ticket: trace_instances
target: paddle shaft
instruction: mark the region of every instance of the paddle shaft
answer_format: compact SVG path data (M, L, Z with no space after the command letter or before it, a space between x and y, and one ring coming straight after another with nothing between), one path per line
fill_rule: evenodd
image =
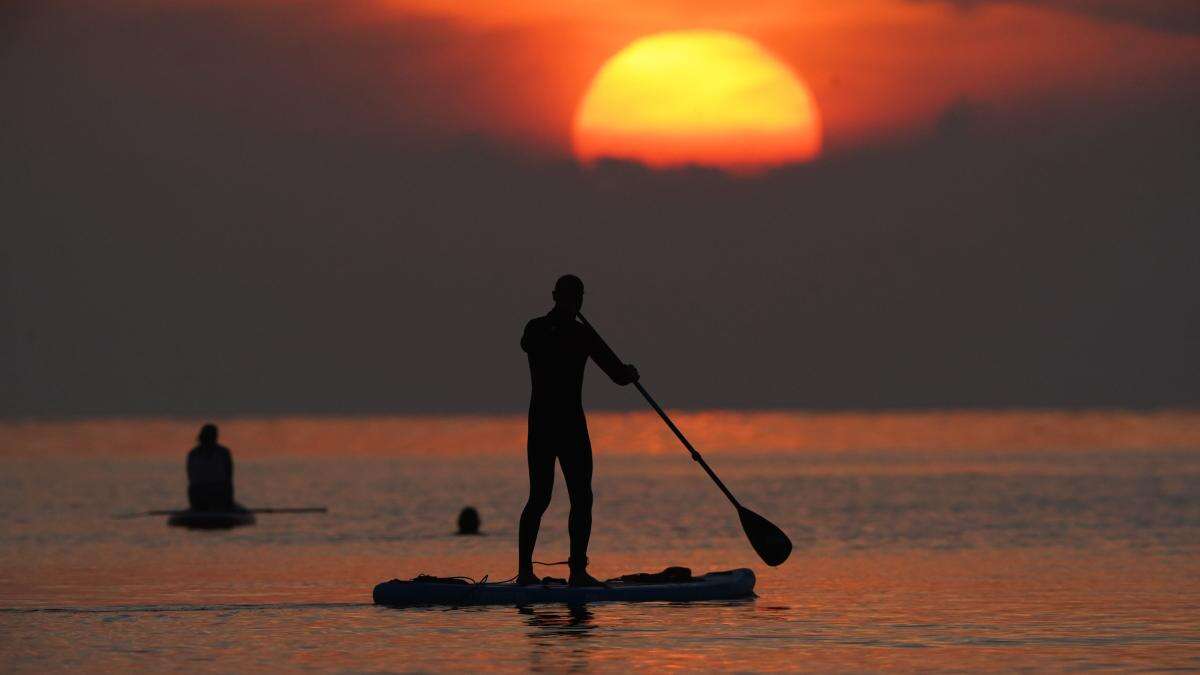
M692 459L698 463L735 507L739 510L743 508L736 498L704 460L700 453L696 450L667 414L659 405L640 382L634 382L635 387L690 453ZM578 315L583 324L592 330L603 345L610 351L613 351L594 328L580 312Z

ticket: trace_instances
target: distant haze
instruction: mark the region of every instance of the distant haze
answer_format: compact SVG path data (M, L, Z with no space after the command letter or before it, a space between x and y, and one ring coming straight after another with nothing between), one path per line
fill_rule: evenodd
M524 321L548 310L554 277L573 271L587 283L585 313L667 406L696 408L890 408L982 406L1193 406L1200 403L1200 40L1193 29L1162 30L1162 20L1118 22L1120 1L1096 19L1065 2L1020 8L1132 40L1162 40L1163 52L1185 56L1161 67L1142 59L1147 77L1120 92L1032 91L1016 106L1006 92L962 92L892 135L835 136L822 160L742 181L701 170L658 174L620 161L580 170L554 141L508 123L515 102L491 124L475 124L472 104L506 98L498 80L429 75L441 47L413 18L396 19L394 41L354 42L364 63L386 63L399 84L354 78L336 43L321 49L309 33L280 31L278 43L260 44L224 2L195 24L164 10L141 16L138 2L14 3L0 13L0 228L0 413L7 417L174 414L519 411L528 401L528 374L518 342ZM636 391L614 387L594 368L587 377L587 401L599 408L639 408ZM992 9L897 1L897 5L967 23ZM1133 72L1119 41L1113 41L1111 70Z

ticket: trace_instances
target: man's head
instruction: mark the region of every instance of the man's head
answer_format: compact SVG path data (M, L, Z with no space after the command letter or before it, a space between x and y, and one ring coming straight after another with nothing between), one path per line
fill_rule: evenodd
M556 282L553 293L556 309L568 313L573 316L581 310L583 302L584 288L582 280L574 275L568 274L560 277Z
M209 423L211 424L205 424L201 429L198 436L198 441L203 445L210 445L216 443L218 436L218 429L216 425Z

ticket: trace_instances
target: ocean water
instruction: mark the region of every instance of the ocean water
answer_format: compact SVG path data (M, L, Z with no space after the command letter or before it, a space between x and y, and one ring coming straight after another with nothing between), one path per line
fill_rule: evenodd
M515 573L515 525L526 491L521 416L235 420L222 426L222 439L235 453L238 499L249 506L329 506L326 515L261 515L256 526L219 533L170 529L161 517L115 518L118 514L184 505L183 455L202 419L0 423L0 663L5 671L486 670L921 670L1200 669L1200 412L1058 412L837 414L716 412L680 414L679 423L742 502L782 526L797 544L789 562L769 569L754 557L727 502L653 417L639 413L592 416L596 458L592 571L601 577L684 564L696 572L750 566L758 575L757 598L745 601L394 610L371 605L371 588L379 581L428 573L502 579ZM560 481L542 529L537 558L565 558L567 501ZM453 536L457 510L469 503L481 511L484 536Z

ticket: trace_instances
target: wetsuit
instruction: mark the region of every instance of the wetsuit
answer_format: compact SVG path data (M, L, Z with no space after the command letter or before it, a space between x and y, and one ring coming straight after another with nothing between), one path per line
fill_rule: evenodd
M214 444L200 444L189 452L187 459L188 493L191 508L195 510L210 511L226 511L236 508L233 496L233 465L230 451L222 445Z
M582 384L587 359L591 358L619 385L629 384L629 369L609 350L594 332L570 316L552 311L547 315L533 319L526 325L521 342L522 349L527 353L531 376L532 390L529 410L527 451L530 488L528 500L521 515L519 541L519 559L526 564L531 560L541 518L551 500L555 459L560 463L566 484L571 506L568 525L572 566L585 566L591 527L592 492L592 453L582 402Z

